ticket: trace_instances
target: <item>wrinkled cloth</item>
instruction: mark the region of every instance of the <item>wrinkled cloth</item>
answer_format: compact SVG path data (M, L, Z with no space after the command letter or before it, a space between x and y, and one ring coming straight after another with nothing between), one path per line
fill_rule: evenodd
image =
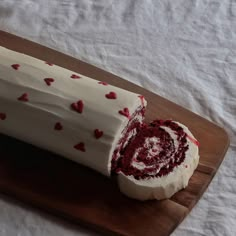
M73 56L118 75L181 105L206 118L223 126L227 131L231 140L230 148L222 165L208 189L190 214L178 228L174 231L173 236L206 236L227 236L236 235L236 137L236 0L177 0L173 1L149 0L92 0L0 0L0 29L26 38ZM88 229L71 225L25 206L0 196L0 236L51 236L100 235Z

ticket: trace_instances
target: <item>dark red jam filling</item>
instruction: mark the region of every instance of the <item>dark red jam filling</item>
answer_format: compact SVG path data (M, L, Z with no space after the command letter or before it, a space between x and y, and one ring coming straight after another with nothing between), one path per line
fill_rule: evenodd
M182 127L175 123L169 120L165 121L160 120L156 120L148 125L145 124L137 126L134 121L127 130L126 135L122 138L121 142L124 143L128 134L133 128L137 128L137 133L128 143L125 147L121 145L121 148L116 151L120 154L118 159L113 158L112 163L112 173L117 173L122 172L128 176L132 175L136 179L146 179L152 177L160 177L172 172L175 167L181 164L184 160L186 151L188 150L187 137ZM163 126L171 129L176 134L178 143L177 148L174 144L174 141L170 135L163 127ZM157 138L155 142L151 141L145 144L146 139L154 138L153 137ZM143 167L140 169L131 164L135 162L136 166L141 163ZM136 153L138 149L138 154Z

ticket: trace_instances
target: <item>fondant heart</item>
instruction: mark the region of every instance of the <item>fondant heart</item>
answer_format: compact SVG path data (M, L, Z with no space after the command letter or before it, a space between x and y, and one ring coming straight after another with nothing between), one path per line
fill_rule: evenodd
M71 108L75 111L79 112L77 113L82 113L83 111L84 105L82 100L77 101L79 102L73 103L71 104Z
M25 93L23 94L19 97L18 98L19 101L24 101L25 102L29 101L28 96L28 95L29 94Z
M5 120L6 118L6 114L4 113L0 113L0 120Z
M107 97L105 98L112 99L116 99L117 97L116 93L114 92L109 92L111 93L104 95Z
M120 114L127 117L127 118L131 118L130 117L129 109L127 108L122 109L124 110L119 110L119 114Z
M99 130L100 129L95 129L94 131L94 135L96 139L98 139L103 136L103 131Z
M85 152L86 151L85 148L85 144L82 142L79 143L74 146L74 148L80 151Z
M108 83L101 81L97 83L104 85L105 86L109 85L108 84Z
M73 74L72 73L71 78L76 79L80 79L81 77L79 75Z
M16 70L18 70L20 66L19 64L14 64L10 66L12 67L12 68Z
M200 145L199 141L198 141L189 135L188 134L186 135L189 140L197 146L199 147Z
M54 127L54 129L59 131L63 129L63 127L61 123L59 122L57 122Z
M49 62L46 62L44 63L50 66L51 66L55 65Z
M47 85L50 86L51 86L51 82L52 84L55 80L52 78L45 78L44 80Z
M140 98L142 105L143 107L144 105L144 96L142 95L137 96Z
M71 106L72 109L76 111L78 111L78 104L76 103L72 103Z

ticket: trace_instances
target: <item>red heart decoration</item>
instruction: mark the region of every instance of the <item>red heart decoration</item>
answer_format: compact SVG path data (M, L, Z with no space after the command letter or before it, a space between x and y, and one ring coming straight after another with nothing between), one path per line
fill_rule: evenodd
M59 131L63 129L63 127L61 123L59 122L57 122L54 127L54 129Z
M94 135L96 139L98 139L103 136L103 131L99 130L100 129L95 129L94 131Z
M187 133L187 138L193 143L197 146L201 146L200 145L199 141L198 141L189 135Z
M73 74L72 73L71 78L76 79L80 79L81 77L79 75Z
M112 99L116 99L117 97L116 93L114 92L109 92L111 93L104 95L107 97L105 98Z
M6 114L4 113L0 113L0 120L5 120L6 118Z
M50 66L51 66L55 65L49 62L46 62L44 63Z
M51 82L52 84L55 80L52 78L45 78L44 80L47 85L50 86L51 86Z
M145 99L143 95L142 95L137 96L141 99L142 106L144 106L144 99Z
M19 64L14 64L10 66L12 67L12 68L16 70L18 70L20 66Z
M19 97L18 98L19 101L24 101L25 102L29 101L28 96L28 95L29 94L25 93L23 94Z
M79 102L73 103L71 104L71 108L75 111L79 112L77 113L82 113L83 111L84 105L82 100L77 101Z
M130 115L129 110L128 108L124 108L123 110L119 110L119 114L123 115L124 116L125 116L130 119Z
M85 152L86 151L85 148L85 144L82 142L79 143L75 145L74 144L74 148L80 151Z
M78 111L78 104L76 103L72 103L71 106L72 109L76 111Z
M104 85L105 86L109 85L108 84L108 83L100 81L100 82L97 83Z

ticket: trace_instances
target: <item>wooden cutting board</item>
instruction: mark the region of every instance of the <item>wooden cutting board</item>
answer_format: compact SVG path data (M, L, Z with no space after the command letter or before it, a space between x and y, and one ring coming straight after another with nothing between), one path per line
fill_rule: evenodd
M4 32L0 31L0 45L53 63L96 79L105 81L113 85L144 95L148 102L146 117L147 122L157 118L178 120L188 126L200 143L200 164L191 179L188 188L175 194L170 200L141 202L129 199L120 193L115 182L93 171L53 154L0 134L0 191L31 205L44 210L98 230L103 234L133 236L168 236L188 214L201 197L217 171L223 159L229 144L229 139L224 129L189 111L155 94L100 69L76 59L40 45Z

